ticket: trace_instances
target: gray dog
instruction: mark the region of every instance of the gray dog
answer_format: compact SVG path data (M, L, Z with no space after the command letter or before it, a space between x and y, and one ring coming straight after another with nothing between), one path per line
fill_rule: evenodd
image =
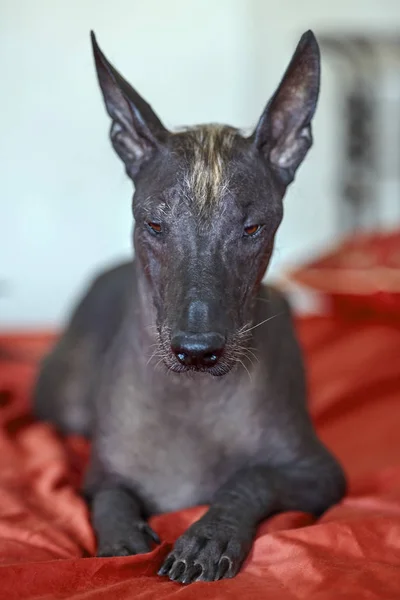
M279 87L265 109L253 134L246 137L230 126L204 125L173 132L167 130L153 111L107 60L91 34L98 79L112 124L110 138L136 188L133 199L135 260L99 275L77 307L63 336L43 363L35 391L36 416L54 422L61 431L80 433L92 438L92 454L85 485L100 556L117 556L148 552L158 539L147 523L149 515L207 503L210 509L178 539L158 573L178 582L209 581L235 576L251 547L258 523L276 512L301 509L317 516L342 498L346 487L342 469L316 436L306 406L304 370L287 303L280 293L261 283L272 253L275 235L282 218L284 194L312 143L311 126L319 92L320 62L318 45L311 31L303 35Z

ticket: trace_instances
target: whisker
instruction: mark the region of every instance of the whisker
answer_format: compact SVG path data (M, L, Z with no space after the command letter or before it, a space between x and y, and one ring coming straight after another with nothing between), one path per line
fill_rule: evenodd
M247 372L250 380L250 382L252 382L252 378L250 373L243 361L239 358L237 360L244 368Z
M265 299L267 298L260 297L256 297L255 299L256 301L260 301L265 303L267 304L271 304L271 300Z
M164 354L162 352L158 352L157 349L151 354L151 355L146 364L146 368L147 367L153 358L158 357L164 358Z
M256 367L254 362L250 357L250 356L243 351L241 355L241 356L249 362L252 368Z
M268 318L253 326L246 330L245 331L244 333L247 333L262 325L271 320L283 314L283 311L281 311L281 312Z
M158 345L158 342L157 342L150 344L149 347L150 348Z
M260 361L258 357L249 349L244 347L243 352L247 357L253 365L254 367L254 364L251 359L250 360L249 354L259 363ZM245 354L246 353L248 354Z
M156 370L159 365L164 361L164 356L161 357L161 358L156 364L154 368Z

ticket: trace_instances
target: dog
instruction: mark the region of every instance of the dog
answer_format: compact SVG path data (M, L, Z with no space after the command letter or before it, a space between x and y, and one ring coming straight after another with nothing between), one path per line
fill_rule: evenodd
M84 488L98 542L98 556L120 556L148 552L159 539L148 523L149 516L205 503L209 510L177 540L158 573L178 582L212 581L235 576L249 553L259 522L280 511L299 510L318 516L343 498L347 485L341 466L316 436L307 408L305 374L288 302L279 291L261 283L272 254L276 232L282 220L284 194L312 144L311 122L316 108L320 84L320 54L315 36L310 30L302 36L285 74L249 137L230 126L211 124L168 131L150 106L106 59L92 32L92 43L98 80L111 123L110 139L135 187L133 202L135 259L98 274L76 308L63 335L42 364L34 395L35 415L56 425L62 432L86 435L92 442L91 457Z

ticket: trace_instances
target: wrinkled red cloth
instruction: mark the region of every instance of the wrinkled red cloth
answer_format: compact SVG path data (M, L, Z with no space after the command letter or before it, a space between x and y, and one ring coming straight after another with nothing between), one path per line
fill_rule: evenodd
M389 231L358 232L342 240L333 247L309 262L298 267L286 274L287 278L309 288L319 291L330 304L335 313L355 319L371 316L385 320L400 320L400 229Z
M350 479L349 496L316 522L308 514L284 513L260 525L252 552L237 578L213 583L198 583L183 587L155 574L177 536L202 514L204 506L153 518L152 525L164 541L153 552L139 556L119 558L94 558L95 543L86 508L77 491L88 453L87 443L78 438L61 439L50 426L29 419L29 396L38 358L48 346L52 335L0 336L0 347L6 346L15 353L25 353L26 362L0 361L0 599L67 599L75 600L170 599L204 599L355 600L400 600L400 327L385 322L347 323L331 317L298 319L298 329L305 352L309 375L311 411L320 436L342 462Z

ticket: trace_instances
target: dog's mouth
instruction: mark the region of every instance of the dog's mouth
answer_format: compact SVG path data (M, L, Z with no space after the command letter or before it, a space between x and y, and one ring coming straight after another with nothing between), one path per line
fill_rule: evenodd
M186 365L175 359L173 354L169 360L164 360L164 363L168 370L175 373L206 373L217 377L225 375L236 365L236 361L228 361L222 357L218 360L214 366L207 366L195 364Z
M238 365L243 364L246 359L248 351L247 347L248 336L243 335L243 328L238 330L232 335L227 337L224 348L220 352L216 353L210 352L200 357L196 356L187 356L183 353L174 351L171 344L171 334L169 328L158 328L158 339L156 345L156 350L147 364L151 363L156 367L164 367L167 371L178 374L205 373L215 377L220 377L227 374Z

